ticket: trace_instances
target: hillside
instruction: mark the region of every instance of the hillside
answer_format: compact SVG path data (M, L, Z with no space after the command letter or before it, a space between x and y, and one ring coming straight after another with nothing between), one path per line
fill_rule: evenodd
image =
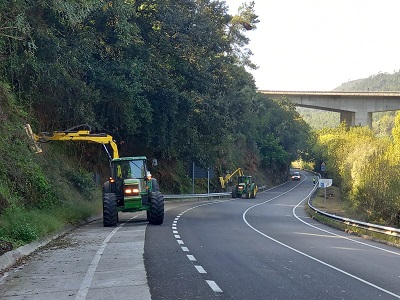
M400 71L392 73L379 73L371 76L367 78L346 82L334 89L336 91L400 91Z
M80 168L80 164L76 156L71 156L72 149L63 147L59 148L43 147L43 153L37 154L32 149L32 142L28 137L23 127L25 115L22 109L16 105L15 98L10 92L8 86L0 85L0 118L2 125L0 129L0 174L0 255L5 243L10 243L15 247L19 246L62 228L66 223L75 224L101 212L100 192L92 178L92 174Z
M100 145L92 143L43 143L43 153L35 154L31 149L31 143L24 131L24 124L30 123L35 133L67 130L82 124L91 128L92 133L107 133L115 139L121 156L143 155L159 164L151 168L152 175L158 179L161 191L166 194L190 193L192 189L186 166L193 162L203 168L213 167L216 176L211 183L211 191L221 191L217 178L240 167L261 185L277 184L287 179L291 161L308 155L310 128L299 116L292 104L284 101L274 101L256 92L254 78L245 68L254 68L248 48L247 31L256 29L258 18L254 13L254 4L245 5L236 16L229 15L224 1L198 2L156 0L151 2L125 1L108 2L67 0L46 2L35 0L29 1L0 2L0 107L2 143L0 165L0 202L0 238L17 246L49 233L66 223L73 223L98 212L102 205L100 197L101 186L94 183L92 175L108 178L108 161ZM207 192L206 179L195 179L195 193Z

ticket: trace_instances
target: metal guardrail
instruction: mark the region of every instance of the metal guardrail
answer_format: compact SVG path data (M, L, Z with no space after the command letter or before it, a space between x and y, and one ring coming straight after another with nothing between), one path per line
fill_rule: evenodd
M206 199L208 200L213 199L217 199L231 197L233 193L229 192L223 192L221 193L198 194L184 194L168 195L164 195L164 199L168 201L169 200L178 200L180 201L197 199L197 201L200 201L200 199ZM263 192L266 188L266 186L262 186L258 188L258 192Z
M360 221L348 218L341 217L334 214L331 214L324 211L318 209L312 205L312 199L315 194L317 190L316 187L314 191L310 196L308 200L308 206L314 211L318 214L322 215L335 221L340 222L346 225L382 234L398 238L400 237L400 229L392 227L379 225L374 224Z
M227 192L223 193L219 193L199 194L186 194L168 195L164 195L164 199L167 200L179 200L181 201L193 199L197 199L197 201L200 201L200 199L212 199L216 198L218 199L223 198L230 197L233 195L230 193Z

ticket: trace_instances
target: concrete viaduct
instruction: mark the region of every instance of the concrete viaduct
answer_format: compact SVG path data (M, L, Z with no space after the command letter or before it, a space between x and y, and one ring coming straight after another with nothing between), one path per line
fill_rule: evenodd
M258 92L266 95L270 98L277 99L282 97L286 97L293 103L300 107L304 107L323 110L338 112L340 113L340 122L345 121L348 126L354 126L359 125L372 127L372 113L377 112L400 110L400 92L338 92L334 91L330 92L320 91L322 92L282 91L257 90Z

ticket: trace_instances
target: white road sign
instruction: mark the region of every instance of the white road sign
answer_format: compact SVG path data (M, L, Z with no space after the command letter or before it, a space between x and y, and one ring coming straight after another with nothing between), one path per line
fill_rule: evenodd
M332 179L319 179L319 187L322 188L326 188L331 186L332 184Z

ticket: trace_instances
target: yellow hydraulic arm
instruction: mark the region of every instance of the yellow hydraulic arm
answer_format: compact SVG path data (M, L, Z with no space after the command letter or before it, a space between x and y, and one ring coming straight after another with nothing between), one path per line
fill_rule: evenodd
M42 152L37 142L45 143L51 141L85 141L98 143L102 144L110 158L107 148L104 145L109 144L113 150L113 158L119 158L118 148L116 143L110 135L102 133L96 134L90 133L90 130L80 130L74 131L70 130L66 131L55 131L51 133L43 132L38 134L34 134L29 124L26 124L25 129L28 135L34 140L35 148L36 152Z
M220 183L222 188L225 188L225 184L237 173L240 176L244 176L243 170L240 168L238 168L238 169L233 172L234 173L228 174L224 177L219 177Z

